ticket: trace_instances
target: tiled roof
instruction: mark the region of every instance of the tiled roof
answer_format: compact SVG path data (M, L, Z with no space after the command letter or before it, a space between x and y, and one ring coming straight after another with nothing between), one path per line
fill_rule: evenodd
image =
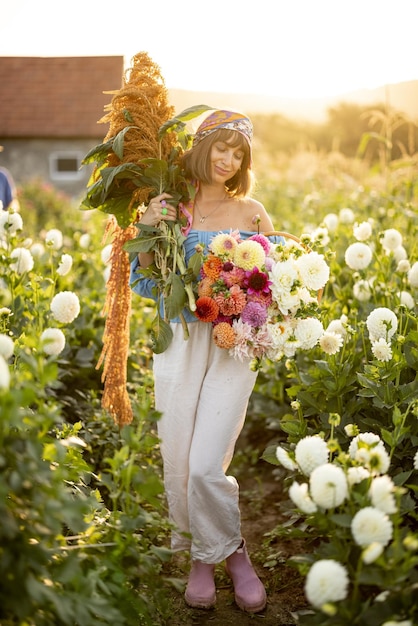
M102 57L0 57L0 137L29 138L93 138L102 137L106 134L107 126L103 124L96 124L103 114L104 106L110 102L112 96L102 92L119 89L122 83L123 63L123 56L104 56Z

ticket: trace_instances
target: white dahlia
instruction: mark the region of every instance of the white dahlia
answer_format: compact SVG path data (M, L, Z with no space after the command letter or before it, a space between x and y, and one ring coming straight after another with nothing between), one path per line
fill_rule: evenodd
M342 564L332 559L322 559L313 564L308 573L305 583L305 593L308 600L314 607L320 608L325 604L343 600L347 597L349 582L347 570Z
M328 462L329 458L329 450L326 442L318 435L311 436L306 436L297 443L295 450L295 458L298 465L304 474L309 476L315 468Z
M64 291L55 295L51 302L50 308L55 319L62 323L70 323L79 315L80 309L79 297L74 292L68 291Z
M341 334L334 332L325 331L323 335L321 336L319 341L319 345L324 352L329 355L333 355L339 352L344 343L344 340Z
M371 341L376 341L382 338L386 339L388 341L396 332L398 325L398 321L394 312L385 307L378 307L372 311L367 318L366 323L369 335Z
M391 360L393 355L392 356L392 352L391 345L383 338L381 338L376 341L373 341L371 348L373 354L376 359L382 362L387 362Z
M369 491L369 496L374 507L388 514L395 513L397 509L394 494L394 484L391 478L387 475L374 477L371 483Z
M319 506L325 509L334 508L342 504L348 495L348 485L345 473L342 468L331 463L326 463L314 469L310 476L310 491L313 501Z
M12 267L19 275L32 270L34 266L34 260L30 251L26 248L18 247L11 252L10 256L13 260L11 264Z
M57 229L50 229L45 236L45 242L48 247L54 249L52 250L57 250L61 248L63 244L63 236L61 231Z
M310 318L298 319L294 333L296 340L300 342L302 350L308 350L314 347L318 342L324 331L321 321L317 318L309 317Z
M381 240L382 246L387 250L394 251L397 247L402 245L402 237L401 233L397 230L393 228L384 231Z
M0 355L0 390L8 390L10 386L10 372L9 367L6 361L3 356Z
M279 445L276 449L276 457L282 466L289 470L293 470L297 469L297 465L293 459L290 456L287 450L286 450L280 446Z
M324 256L315 252L301 255L296 261L295 264L303 284L307 289L316 291L324 287L329 278L330 270L324 258Z
M412 266L408 272L408 280L409 284L413 287L418 287L418 261L412 265Z
M374 507L369 506L361 509L355 515L351 523L351 529L355 542L364 548L374 542L377 542L385 546L389 543L392 538L393 530L393 525L387 514Z
M43 345L43 350L46 354L50 355L55 356L59 355L63 350L66 342L64 333L60 329L54 328L45 329L41 335L41 341Z
M372 259L372 251L370 247L366 244L361 242L357 242L352 244L346 249L345 254L345 261L348 266L349 267L354 270L358 270L365 269L370 263Z
M294 481L289 489L289 496L294 504L299 509L304 513L308 515L317 512L317 507L311 498L308 492L308 484L304 483L300 484Z
M14 343L10 336L4 334L0 334L0 355L6 360L7 360L13 355L14 351Z

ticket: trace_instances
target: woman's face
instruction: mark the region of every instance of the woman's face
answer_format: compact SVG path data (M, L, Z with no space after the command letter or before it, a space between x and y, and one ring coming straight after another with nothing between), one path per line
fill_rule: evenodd
M216 141L212 147L210 157L211 166L212 182L224 183L232 178L237 173L241 166L244 157L244 153L242 149L236 146L234 147L223 141Z

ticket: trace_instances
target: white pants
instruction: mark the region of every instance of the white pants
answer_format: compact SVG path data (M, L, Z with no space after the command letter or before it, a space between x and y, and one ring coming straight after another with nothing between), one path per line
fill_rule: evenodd
M213 344L211 324L200 322L189 323L190 337L184 341L182 324L172 324L174 338L168 350L154 356L154 372L156 408L163 415L157 423L164 468L164 480L170 518L177 529L172 535L172 550L190 550L192 558L208 563L218 563L235 551L241 542L241 537L238 484L234 477L225 474L231 462L236 442L244 423L249 398L254 386L257 374L250 370L248 362L241 363L228 355L228 351L217 347Z

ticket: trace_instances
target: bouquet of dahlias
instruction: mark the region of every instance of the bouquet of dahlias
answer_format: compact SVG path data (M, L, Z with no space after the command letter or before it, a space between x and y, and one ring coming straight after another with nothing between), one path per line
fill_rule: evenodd
M306 250L292 240L287 239L276 245L266 236L259 233L242 240L238 231L220 233L213 238L203 261L198 284L198 295L195 314L199 320L213 324L213 339L216 345L229 351L231 355L241 361L250 360L254 368L259 367L263 358L274 360L294 356L297 350L308 350L316 345L324 331L321 321L317 318L318 298L329 278L329 268L323 256L313 251Z

